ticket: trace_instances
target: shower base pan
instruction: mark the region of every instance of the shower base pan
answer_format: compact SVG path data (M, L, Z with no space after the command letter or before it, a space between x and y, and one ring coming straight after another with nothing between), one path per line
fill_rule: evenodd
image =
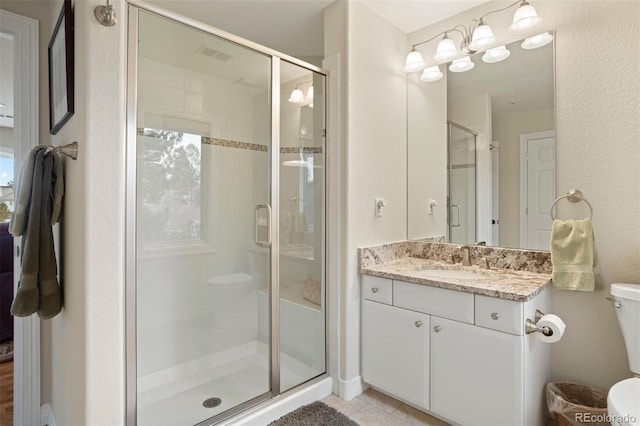
M255 341L245 345L146 375L138 378L137 424L141 426L180 425L195 424L212 417L266 392L269 388L269 358L267 345L261 342ZM281 389L288 389L317 375L318 371L284 354L282 365L288 367L281 372Z

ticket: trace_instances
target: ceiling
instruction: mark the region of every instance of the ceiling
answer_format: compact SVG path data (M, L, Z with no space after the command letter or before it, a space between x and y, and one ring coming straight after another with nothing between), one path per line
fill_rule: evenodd
M201 0L148 0L152 4L213 26L295 57L324 56L324 37L323 10L335 0L210 0L205 2ZM402 31L408 33L472 8L488 0L361 0L364 5L378 14Z
M359 0L366 6L405 33L410 33L468 10L489 1L487 0Z

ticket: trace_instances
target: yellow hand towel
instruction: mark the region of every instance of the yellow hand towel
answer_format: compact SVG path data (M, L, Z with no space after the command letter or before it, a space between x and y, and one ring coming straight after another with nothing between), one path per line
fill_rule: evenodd
M593 254L594 239L592 225L589 219L582 220L554 220L551 235L551 257L553 269L553 287L561 289L583 291L594 291Z

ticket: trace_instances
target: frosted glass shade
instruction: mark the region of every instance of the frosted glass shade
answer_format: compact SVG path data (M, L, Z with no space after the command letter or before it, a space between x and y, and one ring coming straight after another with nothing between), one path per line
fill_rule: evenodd
M426 68L426 64L422 56L419 51L412 50L407 56L405 65L402 70L406 73L411 73L420 71Z
M469 46L470 49L476 51L480 51L485 49L490 46L495 42L495 38L491 28L487 24L482 23L475 29L472 36L472 40Z
M488 63L496 63L502 61L506 59L510 56L511 52L503 45L486 51L482 57L483 62Z
M526 2L524 2L515 12L512 25L509 27L509 31L514 34L520 34L526 32L531 29L542 23L542 18L537 15L535 8Z
M305 99L305 101L310 102L312 102L314 97L314 90L313 85L311 85L308 90Z
M454 60L450 66L449 65L449 70L453 72L464 72L473 69L475 65L471 60L470 56L466 56L461 58Z
M289 99L288 100L289 102L297 104L301 104L305 102L304 94L303 93L300 89L296 88L292 92Z
M454 42L449 38L446 35L439 43L437 47L436 53L433 57L435 61L440 62L445 62L451 59L459 54Z
M439 80L443 77L443 73L440 70L439 66L433 66L424 70L420 78L421 81L426 82L434 82Z
M553 40L553 36L549 32L540 34L525 39L521 45L525 49L533 49L541 47L546 45Z

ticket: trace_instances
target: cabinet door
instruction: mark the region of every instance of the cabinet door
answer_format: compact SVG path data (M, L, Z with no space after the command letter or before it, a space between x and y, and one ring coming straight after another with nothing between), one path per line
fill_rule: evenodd
M432 411L458 424L478 426L519 425L523 424L523 346L522 337L431 316L431 395L430 402Z
M429 409L429 315L423 314L370 301L364 299L362 317L362 371L364 381L377 388L424 409Z

